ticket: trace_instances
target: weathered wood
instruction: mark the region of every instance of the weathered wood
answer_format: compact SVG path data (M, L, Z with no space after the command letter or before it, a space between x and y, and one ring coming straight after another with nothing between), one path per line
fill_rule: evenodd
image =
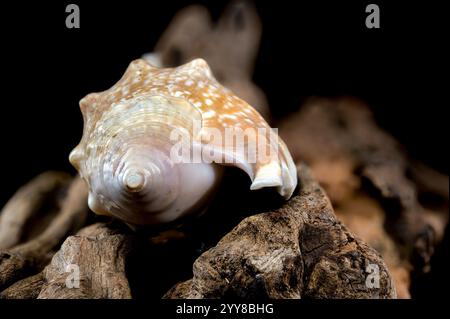
M0 299L36 299L40 292L44 283L44 279L42 271L41 272L33 276L28 277L17 282L12 285L0 293Z
M346 229L335 217L329 201L324 192L312 178L305 166L299 166L300 187L297 194L280 208L267 210L262 213L245 218L214 247L203 253L194 263L194 278L176 286L165 294L165 298L204 298L209 297L272 298L391 298L396 296L389 274L380 256ZM127 298L149 296L158 296L158 291L184 271L181 267L189 266L189 260L198 253L188 236L179 238L176 243L166 242L156 242L140 232L136 233L118 222L111 224L98 223L84 228L73 236L69 236L44 270L36 275L29 277L40 270L37 264L47 264L52 251L48 252L45 263L42 254L57 242L46 237L51 233L65 237L64 232L52 228L58 225L67 230L76 207L82 207L76 194L85 196L85 191L79 179L73 182L66 201L65 218L58 216L47 234L38 241L18 246L22 248L2 259L2 275L5 279L1 298ZM367 286L366 281L371 272L370 265L375 265L379 271L379 288ZM75 268L79 273L79 281L73 276ZM178 271L171 275L165 270ZM36 256L31 253L31 249L36 249ZM162 274L165 279L160 283ZM9 267L4 267L9 260Z
M49 298L54 299L90 298L113 299L131 299L131 293L125 271L126 259L132 246L131 237L120 233L100 223L89 226L81 230L77 235L68 237L60 249L54 256L51 262L43 271L45 282L38 298L43 299ZM74 274L79 271L79 284L75 283L78 278L68 277Z
M299 192L279 209L248 217L221 239L217 245L201 255L193 265L193 278L177 285L165 294L165 298L219 298L228 297L251 298L394 298L396 294L390 275L380 255L356 237L337 220L330 203L324 192L312 178L307 168L301 165L298 169L300 184ZM378 269L379 288L367 283L371 269Z
M19 189L14 195L6 204L0 213L0 250L8 249L18 244L21 240L26 224L35 215L46 201L60 189L67 184L71 177L66 173L49 171L41 174Z
M382 254L395 279L399 297L409 298L410 273L412 269L427 270L436 244L442 239L448 219L448 177L433 171L425 166L409 159L406 153L395 139L377 125L370 109L362 102L352 98L327 99L323 98L311 98L302 107L300 111L283 120L279 125L279 133L289 147L295 161L306 161L332 201L338 216L353 231ZM422 200L425 194L433 198L439 197L439 206Z
M87 188L84 181L80 178L76 177L69 187L67 197L62 202L60 211L45 230L36 237L27 242L21 244L4 251L0 252L0 291L6 288L15 282L27 276L33 275L41 270L49 261L55 250L68 234L76 231L84 225L87 215Z

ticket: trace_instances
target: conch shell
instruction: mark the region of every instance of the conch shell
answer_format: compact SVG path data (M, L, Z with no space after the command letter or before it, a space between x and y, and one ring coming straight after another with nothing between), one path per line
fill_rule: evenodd
M69 159L89 186L89 207L98 214L114 216L132 225L150 225L170 222L204 209L214 193L220 179L223 165L237 166L246 172L252 180L251 190L267 187L276 187L279 193L287 199L291 196L297 184L296 168L284 143L253 108L215 80L206 62L200 58L175 68L156 68L144 60L140 59L132 62L121 79L110 89L100 93L89 94L79 102L84 121L83 135L79 144L71 153ZM228 147L217 135L227 135L230 129L239 129L246 132L243 142ZM192 154L200 150L201 160L194 161ZM258 130L258 134L246 134L250 131ZM189 148L180 152L176 152L181 147ZM174 136L182 139L174 140Z

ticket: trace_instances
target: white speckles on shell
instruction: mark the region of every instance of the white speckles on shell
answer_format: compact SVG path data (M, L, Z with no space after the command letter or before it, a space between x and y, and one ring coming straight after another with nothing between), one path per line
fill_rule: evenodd
M121 91L122 95L128 95L129 91L129 87L123 87Z
M221 119L228 119L236 121L237 120L237 116L236 116L232 114L222 114L224 115L220 115Z
M202 118L205 119L213 118L216 114L217 113L213 110L209 110L203 113L202 114Z
M97 174L110 174L121 171L123 165L114 164L121 160L122 153L128 149L127 154L134 154L132 158L145 158L143 154L165 153L168 146L169 129L178 128L187 129L193 139L202 140L193 130L193 121L198 120L202 125L200 133L213 128L224 134L226 128L234 127L244 129L252 128L256 130L260 128L270 129L267 123L253 108L215 80L206 62L198 59L176 68L159 69L142 60L133 61L121 79L111 88L103 92L88 95L79 103L86 123L81 141L71 154L70 159L91 187L91 200L97 212L107 211L113 207L122 207L123 212L115 213L125 220L128 208L121 206L120 202L110 203L105 207L106 198L112 194L106 191L106 195L99 191L103 178ZM288 151L281 138L266 142L269 148L278 150L276 155L263 162L250 163L245 161L245 149L234 149L232 153L223 155L237 159L235 165L245 171L253 181L251 188L277 187L278 192L286 198L290 197L297 183L296 168ZM134 169L128 172L128 181L131 186L137 185L141 187L144 182L140 175L147 176L145 169ZM222 145L212 143L207 146L218 151ZM160 195L159 204L166 195ZM159 182L165 184L164 179L160 177ZM152 158L156 162L163 160ZM165 189L163 184L158 189ZM95 201L96 196L102 200ZM173 217L167 208L167 213Z
M198 80L197 87L200 88L204 88L205 87L205 83L201 80L199 82Z

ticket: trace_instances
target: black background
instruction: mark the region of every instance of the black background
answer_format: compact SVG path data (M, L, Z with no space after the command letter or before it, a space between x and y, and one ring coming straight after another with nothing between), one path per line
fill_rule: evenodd
M444 45L449 36L443 32L445 20L439 15L445 11L439 3L400 1L257 1L256 5L263 22L263 37L254 80L266 93L275 116L280 117L299 108L303 100L312 95L332 96L341 95L353 95L362 98L373 107L379 124L396 136L413 156L448 174L445 132L447 125L446 111L449 102L443 98L444 88L448 89L448 74L444 70ZM130 61L150 51L176 12L190 3L201 3L210 8L213 17L218 17L228 1L128 1L31 1L0 4L2 97L1 101L2 175L0 206L23 184L38 173L51 169L75 172L68 162L68 154L81 138L82 121L77 102L88 93L107 89L119 79ZM371 2L379 4L381 11L381 29L366 29L365 24L365 6ZM65 6L71 2L79 5L81 12L81 29L67 29L65 25ZM435 289L428 284L428 291Z

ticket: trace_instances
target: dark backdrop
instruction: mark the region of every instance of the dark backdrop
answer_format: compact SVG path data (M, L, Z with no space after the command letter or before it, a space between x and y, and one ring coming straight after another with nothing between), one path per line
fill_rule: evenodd
M412 156L448 173L444 132L447 122L444 112L449 102L441 97L446 79L442 62L444 41L448 41L441 28L445 20L438 16L443 10L438 3L401 1L375 1L272 1L256 3L263 22L263 40L256 67L255 80L267 94L275 116L281 116L298 108L306 97L313 95L356 95L371 104L381 125L393 133L406 147ZM75 173L67 160L69 152L81 138L82 121L77 102L88 93L106 89L119 79L130 61L151 50L159 36L177 11L193 1L74 1L26 1L0 4L2 95L1 103L2 177L0 206L6 201L18 187L37 174L48 169L68 170ZM79 4L81 11L81 29L65 29L65 6L71 2ZM365 29L365 6L372 2L377 3L381 10L381 29ZM194 1L209 6L214 17L218 17L228 1Z

